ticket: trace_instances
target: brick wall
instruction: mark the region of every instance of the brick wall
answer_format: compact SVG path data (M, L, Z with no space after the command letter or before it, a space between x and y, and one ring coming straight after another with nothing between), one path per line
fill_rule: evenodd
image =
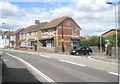
M66 19L63 23L63 36L64 46L69 46L71 42L71 38L73 29L76 29L77 31L77 35L76 36L80 37L80 29L76 23L75 24L74 20L70 19ZM62 45L62 25L61 23L58 27L57 31L58 37L57 36L58 40L58 47L61 47ZM69 22L69 26L68 24Z

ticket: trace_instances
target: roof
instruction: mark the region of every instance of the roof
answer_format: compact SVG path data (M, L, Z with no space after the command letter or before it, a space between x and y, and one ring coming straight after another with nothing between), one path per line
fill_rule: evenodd
M29 27L30 29L28 32L38 31L44 27L46 25L47 25L48 22L42 22L42 23L35 25L33 25Z
M3 33L2 29L1 31L0 29L0 35L4 34Z
M14 32L12 31L6 31L5 30L4 35L8 35L8 36L12 34Z
M53 28L58 26L60 23L69 18L71 19L73 18L66 16L65 16L58 18L54 19L47 24L47 25L42 28L43 29Z
M38 31L44 27L48 22L43 22L36 25L33 25L29 26L22 31L21 33L33 32Z
M102 34L103 35L107 34L107 33L112 31L116 31L116 29L112 29ZM120 29L117 29L118 32L120 32Z
M18 29L11 34L11 35L15 35L22 31L24 28L19 28L21 29Z

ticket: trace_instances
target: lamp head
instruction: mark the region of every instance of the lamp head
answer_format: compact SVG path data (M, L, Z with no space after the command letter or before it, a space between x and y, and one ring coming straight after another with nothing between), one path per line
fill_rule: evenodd
M108 4L112 4L114 3L108 2L105 3Z

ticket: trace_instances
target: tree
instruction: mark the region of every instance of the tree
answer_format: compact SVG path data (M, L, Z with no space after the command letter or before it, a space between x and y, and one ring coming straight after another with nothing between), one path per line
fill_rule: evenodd
M89 42L90 46L98 46L100 41L99 40L99 36L92 36L91 38L90 36Z
M80 46L89 46L88 40L84 40L86 39L80 41Z
M100 46L100 37L98 36L91 36L88 40L84 39L80 41L80 45L83 46ZM104 38L102 38L102 46L106 45L104 44L106 43Z
M110 44L113 46L117 45L116 44L116 34L114 34L110 36L105 39L109 40ZM117 36L118 36L117 42L118 40L118 45L120 48L120 33L119 32Z

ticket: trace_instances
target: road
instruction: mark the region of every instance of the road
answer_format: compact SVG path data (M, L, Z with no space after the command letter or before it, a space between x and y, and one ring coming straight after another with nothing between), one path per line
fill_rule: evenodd
M22 64L22 63L15 59L7 55L4 55L3 58L3 60L5 64L3 68L4 72L3 70L3 77L2 80L3 78L2 82L38 82L38 80L27 70L25 65Z
M3 82L18 82L22 81L23 82L38 82L42 81L63 82L110 82L107 84L116 84L114 83L109 83L112 82L118 82L118 76L116 75L111 74L106 71L94 68L87 66L85 66L81 64L76 64L69 61L61 60L63 59L59 60L54 58L48 57L47 56L45 57L39 55L35 55L21 52L17 52L7 51L5 52L9 54L7 54L3 56L3 58L7 68L3 75ZM42 76L40 76L36 75L38 74ZM22 61L18 60L21 59L22 59ZM18 58L14 58L14 56L16 57ZM14 75L13 73L14 71ZM22 75L23 74L25 75Z

